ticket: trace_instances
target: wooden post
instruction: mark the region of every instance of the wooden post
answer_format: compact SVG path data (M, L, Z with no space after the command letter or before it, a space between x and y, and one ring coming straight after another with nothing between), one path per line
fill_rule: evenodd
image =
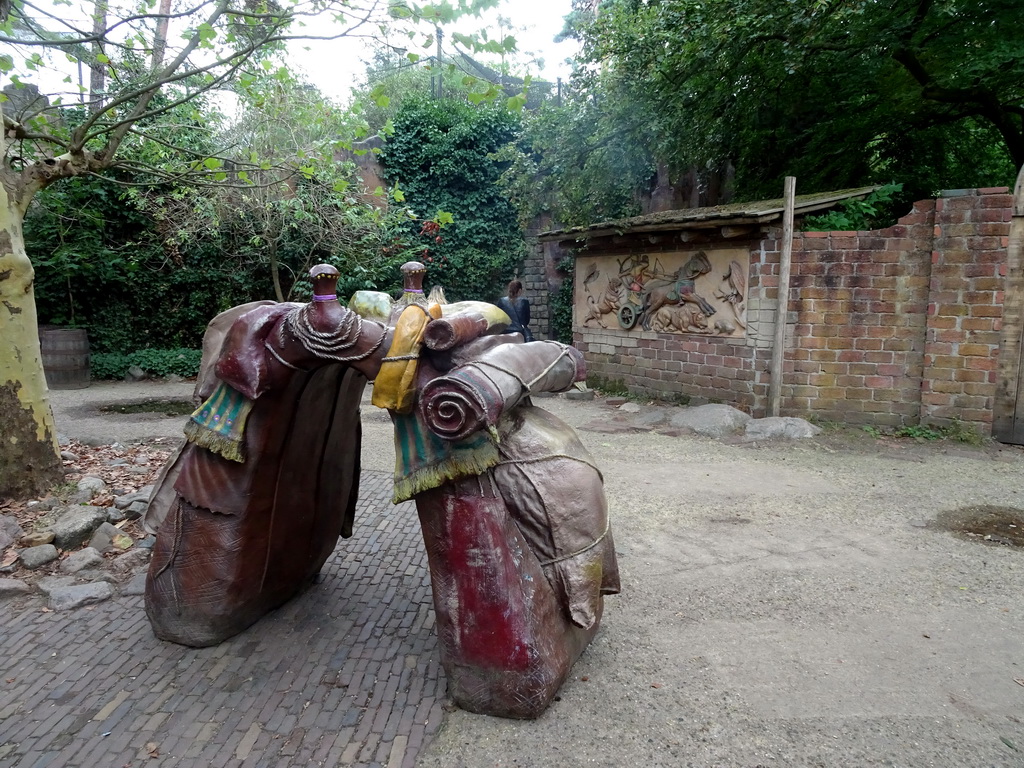
M788 309L794 218L796 178L788 175L785 180L782 248L780 258L778 297L771 365L768 401L768 416L778 416L780 411L785 349L785 332Z
M436 55L437 77L437 99L443 99L442 50L442 32L439 26L435 27L436 35Z

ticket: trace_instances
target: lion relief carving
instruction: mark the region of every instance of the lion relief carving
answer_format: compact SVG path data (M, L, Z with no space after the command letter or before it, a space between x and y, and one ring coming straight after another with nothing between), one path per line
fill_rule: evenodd
M603 328L607 328L602 319L604 315L611 313L615 314L623 302L626 288L620 277L609 277L606 288L597 296L587 296L588 313L581 324L586 325L592 320L597 320L598 325Z
M702 333L709 333L708 317L693 305L688 304L662 305L652 317L652 329L657 332Z

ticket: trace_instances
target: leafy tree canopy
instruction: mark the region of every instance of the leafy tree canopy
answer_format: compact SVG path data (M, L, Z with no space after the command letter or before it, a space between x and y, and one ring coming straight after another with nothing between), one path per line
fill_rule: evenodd
M1024 37L1019 33L1020 5L1016 0L794 0L726 0L710 3L693 0L616 0L601 3L597 14L584 12L591 3L579 3L572 31L584 44L575 84L584 99L600 103L603 119L589 134L593 138L617 131L676 169L734 163L738 193L747 198L777 194L783 175L796 175L804 192L899 178L910 194L931 194L936 188L1010 183L1014 167L1024 164Z
M186 119L187 131L171 117L234 82L247 89L261 72L285 79L288 74L279 57L290 40L373 36L377 31L402 29L413 38L422 22L430 31L462 14L493 5L496 0L444 0L436 4L394 0L385 3L350 0L202 0L180 8L165 0L136 4L128 0L58 1L54 7L13 0L0 8L0 71L9 86L0 97L0 146L0 303L7 311L0 318L0 411L18 416L0 450L0 495L22 496L41 490L58 478L62 470L41 362L34 291L35 272L24 241L24 218L35 194L58 181L107 173L120 166L130 174L123 183L253 184L274 183L241 175L274 170L275 159L197 147L191 137L207 128L198 109ZM276 182L315 179L317 167L299 157L280 162ZM38 74L63 69L65 84L51 88L47 80ZM132 143L152 145L144 151L126 152ZM66 109L77 101L74 114Z

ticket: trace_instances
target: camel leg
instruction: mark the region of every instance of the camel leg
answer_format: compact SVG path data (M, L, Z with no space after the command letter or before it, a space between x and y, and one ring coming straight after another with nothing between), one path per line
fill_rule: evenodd
M449 694L458 706L469 711L510 718L536 718L547 708L576 660L597 631L598 622L586 630L572 624L564 612L539 563L517 527L499 493L490 484L490 474L452 482L416 495L415 499L425 541L431 577L441 659L448 680Z

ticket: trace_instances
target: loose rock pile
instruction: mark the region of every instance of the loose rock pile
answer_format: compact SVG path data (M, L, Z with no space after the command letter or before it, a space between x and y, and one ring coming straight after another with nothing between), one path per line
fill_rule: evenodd
M146 510L153 487L150 483L168 454L145 446L126 447L115 444L110 446L67 445L63 456L70 484L49 497L19 505L7 502L0 510L0 601L15 598L44 600L46 610L61 611L101 602L119 594L142 594L154 539L143 531L139 521Z
M803 419L794 417L771 417L755 419L734 407L722 404L709 404L691 407L664 406L655 404L643 405L620 398L608 398L604 405L616 414L610 418L602 418L581 426L582 430L605 433L646 432L651 431L671 436L698 435L716 439L750 443L781 439L797 439L813 437L823 432L820 428Z

